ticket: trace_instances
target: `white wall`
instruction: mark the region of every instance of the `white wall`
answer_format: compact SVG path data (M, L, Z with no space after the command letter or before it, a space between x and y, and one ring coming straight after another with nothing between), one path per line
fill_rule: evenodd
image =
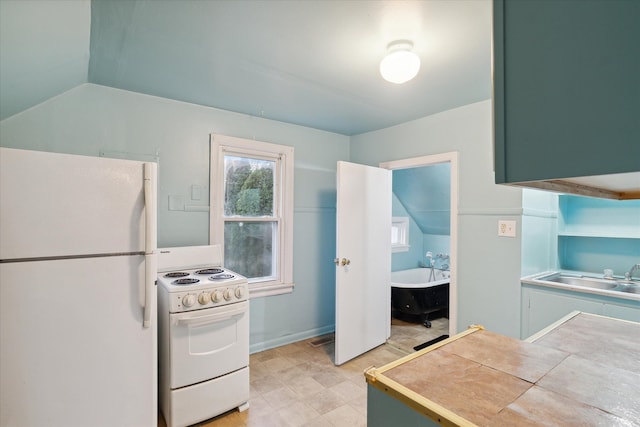
M519 232L522 209L520 189L494 184L493 162L491 101L487 100L382 130L351 137L351 161L371 165L377 165L382 162L454 151L459 151L459 174L458 261L458 327L461 331L471 324L481 324L491 331L519 338L520 311L521 238L506 238L497 236L497 219L512 219L517 221Z
M168 195L182 195L187 203L203 207L208 206L209 168L209 133L217 133L295 146L294 250L294 293L286 295L254 299L251 303L251 346L254 351L329 332L334 329L335 271L332 261L335 255L335 220L336 166L337 160L349 160L349 137L289 124L91 84L84 84L28 110L0 121L0 146L96 156L102 151L125 153L123 157L140 158L159 157L159 247L208 244L208 211L168 211ZM190 185L201 185L203 192L201 200L190 200Z

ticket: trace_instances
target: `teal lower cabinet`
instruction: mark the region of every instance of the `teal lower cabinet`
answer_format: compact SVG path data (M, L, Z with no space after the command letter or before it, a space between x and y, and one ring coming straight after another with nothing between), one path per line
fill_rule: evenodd
M527 284L522 284L521 331L521 338L527 338L562 318L573 311L578 311L607 316L619 319L640 322L640 300L631 300L600 295Z
M440 425L414 410L399 400L367 384L367 427L431 427Z

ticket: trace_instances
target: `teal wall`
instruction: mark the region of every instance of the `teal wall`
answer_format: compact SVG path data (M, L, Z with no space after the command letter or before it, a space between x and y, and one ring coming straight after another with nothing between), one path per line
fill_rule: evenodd
M351 137L351 161L375 166L383 162L454 151L459 153L459 179L457 255L457 271L453 271L458 287L458 330L464 330L469 324L480 323L492 331L519 338L520 311L521 243L520 232L517 238L497 237L497 219L516 219L520 231L522 208L522 189L496 185L494 181L492 158L491 102L487 100L444 112L378 131Z
M559 199L558 232L558 261L560 268L593 273L602 274L604 269L614 269L614 275L622 276L635 264L640 262L640 200L613 200L565 195L561 195Z
M556 193L530 189L522 189L522 225L521 230L522 242L521 275L525 276L546 271L557 269L557 231L558 197Z
M0 8L0 120L6 118L88 81L88 73L91 19L91 0L55 1L46 0L16 1L1 0Z
M522 275L525 276L545 271L561 269L602 275L605 268L614 270L614 275L622 277L632 266L640 261L640 200L614 200L559 194L535 190L523 189L522 241Z
M349 138L341 135L230 112L89 84L85 84L21 113L0 122L0 145L9 147L95 156L105 150L109 155L136 158L159 158L158 243L160 247L208 244L209 233L208 196L209 174L209 134L213 132L287 145L295 147L294 274L295 289L291 294L261 298L251 300L251 346L254 351L329 332L334 329L335 271L332 261L335 255L336 162L349 159ZM181 195L189 201L190 189L193 184L203 187L203 198L189 203L198 207L193 211L168 211L168 195Z

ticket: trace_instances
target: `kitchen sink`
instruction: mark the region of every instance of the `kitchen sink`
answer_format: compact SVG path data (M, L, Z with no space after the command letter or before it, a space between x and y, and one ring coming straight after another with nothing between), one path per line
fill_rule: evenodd
M598 278L586 276L581 276L559 273L554 273L554 274L538 278L538 280L558 283L594 289L606 290L627 293L640 294L640 282L634 281Z
M619 282L619 286L616 290L623 292L638 294L640 294L640 283L636 282L628 282L624 281L626 282Z
M567 276L563 275L554 275L540 279L543 280L554 282L567 284L576 286L580 286L599 289L610 290L614 289L618 286L617 282L613 280L601 279L585 277Z

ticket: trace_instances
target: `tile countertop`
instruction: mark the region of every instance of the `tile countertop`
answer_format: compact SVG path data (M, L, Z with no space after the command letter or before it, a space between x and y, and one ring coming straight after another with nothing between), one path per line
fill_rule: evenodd
M552 270L523 277L520 279L521 283L538 286L567 290L575 292L586 293L616 298L636 301L640 301L640 294L586 287L542 280L540 279L556 273L561 273L576 276L582 276L594 278L602 278L602 276L595 273L567 270Z
M626 321L579 312L574 312L537 334L523 341L486 331L481 327L473 327L462 333L384 366L366 370L365 376L369 384L442 425L459 426L620 425L640 425L640 339L640 323Z

